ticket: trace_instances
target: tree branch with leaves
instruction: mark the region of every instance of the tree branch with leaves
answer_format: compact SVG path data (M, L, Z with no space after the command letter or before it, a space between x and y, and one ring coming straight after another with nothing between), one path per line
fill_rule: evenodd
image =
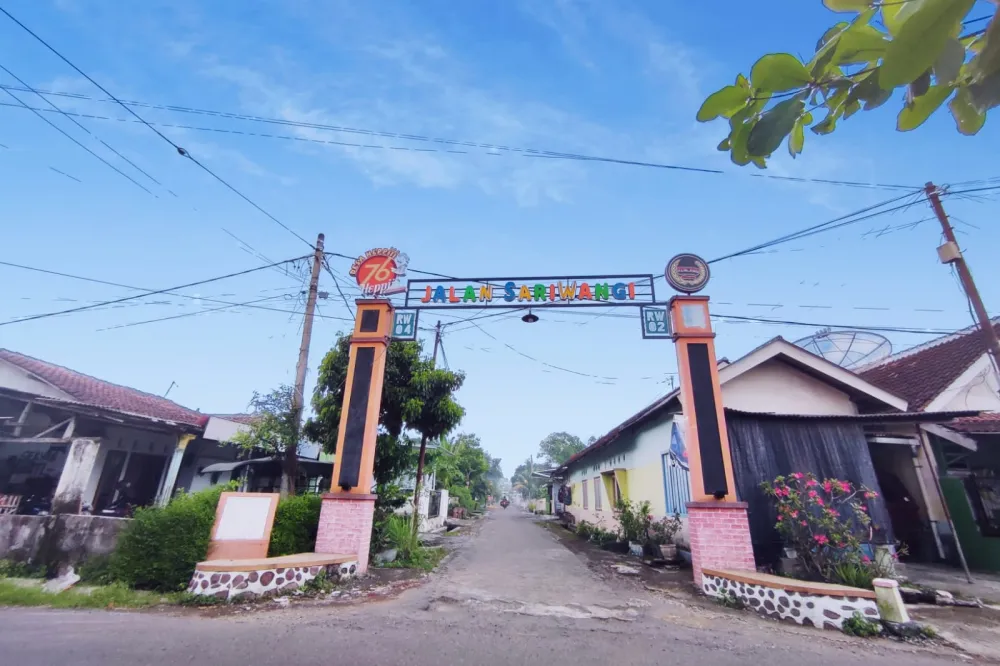
M834 132L839 121L846 120L859 111L876 109L888 102L897 90L904 90L903 103L895 124L900 132L916 129L946 102L960 133L973 136L983 128L988 111L1000 105L1000 29L994 8L992 16L969 18L977 0L916 0L876 2L869 0L823 0L823 5L836 12L857 14L852 20L839 22L822 34L808 63L788 53L765 54L752 66L749 78L740 73L734 83L708 96L696 115L699 122L728 118L730 130L717 149L729 152L733 162L742 166L752 163L761 168L787 138L787 149L793 158L803 151L806 127L819 136Z

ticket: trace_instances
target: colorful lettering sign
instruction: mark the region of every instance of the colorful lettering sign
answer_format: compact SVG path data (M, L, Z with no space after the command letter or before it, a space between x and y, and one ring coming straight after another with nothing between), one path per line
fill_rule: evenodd
M390 292L390 288L405 274L409 259L407 255L402 253L397 248L376 248L367 251L353 262L349 274L355 278L359 287L365 296L376 296L385 295Z
M655 302L652 274L570 277L518 278L480 278L464 280L410 280L407 285L406 306L411 307L458 309L465 308L554 306L571 307L633 305Z

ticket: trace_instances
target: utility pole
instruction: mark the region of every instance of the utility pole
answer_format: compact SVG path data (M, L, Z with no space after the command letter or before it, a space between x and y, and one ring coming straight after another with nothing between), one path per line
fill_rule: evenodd
M441 322L439 319L435 328L435 337L433 347L432 363L432 367L436 367L436 359L441 339Z
M953 229L943 208L939 195L939 189L932 183L928 182L925 187L926 196L941 224L946 242L937 249L941 263L954 264L959 276L964 291L975 313L985 340L987 351L992 359L995 370L1000 374L1000 340L979 294L967 264L957 242Z
M310 282L307 298L298 361L296 367L296 375L292 398L291 409L294 427L294 440L286 447L281 485L281 496L294 494L297 476L297 449L301 426L301 420L304 402L304 389L315 308L317 299L319 278L324 254L324 234L320 233L317 238L313 260Z
M420 445L417 468L415 478L413 504L413 519L412 530L415 534L419 527L419 503L422 486L423 469L425 461L427 440L426 436L422 436ZM436 358L441 339L441 321L438 319L435 329L435 337L433 346L432 363L432 368L436 367Z

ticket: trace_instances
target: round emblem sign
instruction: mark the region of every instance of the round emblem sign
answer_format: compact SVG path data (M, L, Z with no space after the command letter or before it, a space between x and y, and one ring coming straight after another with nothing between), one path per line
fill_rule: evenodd
M686 293L694 293L703 289L709 281L710 273L708 264L699 256L692 254L678 254L668 262L665 273L666 280L675 290Z
M368 251L357 259L351 267L349 274L355 278L363 294L375 296L386 293L400 277L405 276L408 262L408 257L394 248L377 248Z

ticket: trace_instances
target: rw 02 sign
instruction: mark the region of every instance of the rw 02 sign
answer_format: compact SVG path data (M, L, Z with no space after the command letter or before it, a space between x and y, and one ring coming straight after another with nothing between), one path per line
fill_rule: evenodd
M417 310L394 310L393 317L392 338L397 340L412 341L417 339Z
M666 306L642 306L641 311L642 334L643 338L660 339L672 339L672 333L670 324L669 313Z

